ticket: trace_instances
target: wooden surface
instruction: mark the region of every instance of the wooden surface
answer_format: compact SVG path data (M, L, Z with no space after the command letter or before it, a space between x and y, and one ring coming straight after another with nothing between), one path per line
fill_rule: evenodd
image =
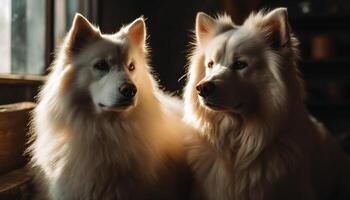
M0 84L27 84L40 85L44 82L46 81L46 76L36 75L28 75L10 74L0 74Z
M30 199L30 195L32 190L31 179L32 179L28 172L29 171L25 168L21 168L21 169L16 170L6 174L0 176L0 200L25 200Z
M29 117L29 113L35 106L35 104L30 102L25 102L21 103L18 103L6 105L0 105L0 175L23 166L24 166L26 160L23 154L25 148L26 140L26 136L28 129Z

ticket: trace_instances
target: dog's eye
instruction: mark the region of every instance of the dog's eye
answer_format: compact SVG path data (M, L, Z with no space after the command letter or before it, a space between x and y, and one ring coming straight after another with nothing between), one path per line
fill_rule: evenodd
M133 62L131 62L128 67L128 70L131 71L135 70L135 66Z
M214 64L214 62L213 61L209 61L207 65L209 67L207 68L212 68Z
M108 63L104 60L101 60L95 64L94 67L96 69L100 71L109 71L110 67Z
M234 62L232 66L232 69L239 70L246 68L248 66L247 62L243 61L240 61L238 60Z

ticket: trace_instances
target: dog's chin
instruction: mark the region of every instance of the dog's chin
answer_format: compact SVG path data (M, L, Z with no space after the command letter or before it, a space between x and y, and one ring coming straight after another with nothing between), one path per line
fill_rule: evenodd
M235 106L228 106L220 104L215 102L202 99L202 106L203 106L208 109L213 111L224 112L232 112L239 113L242 106L242 105L243 104L239 103Z
M112 105L114 106L107 106L101 103L98 104L98 105L101 109L102 111L107 112L122 112L132 109L135 105L134 101L130 101L132 102L128 102Z

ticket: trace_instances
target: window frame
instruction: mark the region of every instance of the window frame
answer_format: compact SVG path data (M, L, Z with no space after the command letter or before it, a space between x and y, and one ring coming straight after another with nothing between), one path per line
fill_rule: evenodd
M54 0L47 0L46 3L46 31L45 36L46 34L45 43L45 70L45 74L40 76L44 76L48 73L48 69L52 62L54 58L54 19L55 21L54 16Z

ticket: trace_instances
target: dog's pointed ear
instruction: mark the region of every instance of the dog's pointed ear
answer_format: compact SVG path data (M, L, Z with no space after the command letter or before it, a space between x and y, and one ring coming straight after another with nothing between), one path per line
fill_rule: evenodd
M214 30L216 25L216 23L215 19L214 19L208 15L202 12L198 12L196 18L195 32L196 36L197 43L202 46L206 44L208 41L213 35Z
M84 46L88 44L99 36L99 30L92 25L84 16L78 13L77 13L74 18L71 29L70 28L69 36L68 45L73 53L76 53L80 51Z
M263 25L268 28L271 32L270 31L269 39L272 43L272 47L279 48L283 46L288 45L290 38L290 28L288 20L288 15L287 8L281 8L277 8L273 10L266 15L263 20Z
M143 17L140 17L127 26L127 30L128 36L132 43L140 47L145 47L146 39L146 26Z

